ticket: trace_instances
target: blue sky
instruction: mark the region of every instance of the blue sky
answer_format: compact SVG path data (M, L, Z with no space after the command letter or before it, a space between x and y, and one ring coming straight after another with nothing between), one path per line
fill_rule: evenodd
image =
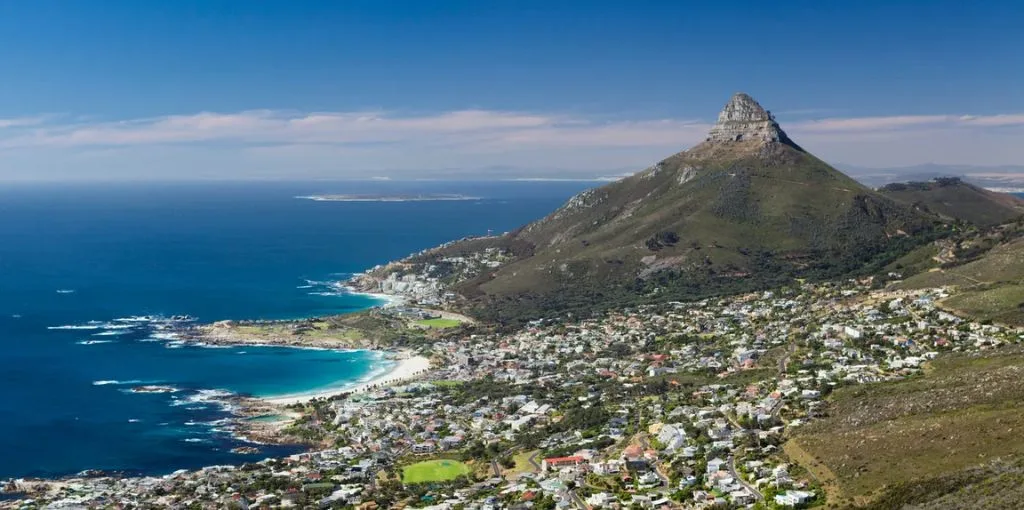
M699 140L731 93L745 90L774 112L797 141L829 161L868 166L900 166L926 162L992 165L1024 164L1024 35L1020 29L1024 4L1006 1L711 2L405 1L65 1L0 2L0 179L299 178L486 176L513 173L559 177L638 169Z

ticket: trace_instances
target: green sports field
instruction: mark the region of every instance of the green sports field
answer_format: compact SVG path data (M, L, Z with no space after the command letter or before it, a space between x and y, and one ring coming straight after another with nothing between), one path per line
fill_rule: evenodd
M471 470L469 466L461 462L447 459L441 459L421 462L407 466L403 468L403 482L408 483L415 483L438 482L453 480L461 475L468 475Z
M453 319L435 318L437 319L430 319L417 321L416 324L424 327L441 329L459 326L461 322L457 320Z

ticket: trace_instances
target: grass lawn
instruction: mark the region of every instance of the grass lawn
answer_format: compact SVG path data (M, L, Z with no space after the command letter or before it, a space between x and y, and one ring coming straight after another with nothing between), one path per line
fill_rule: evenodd
M534 450L530 451L524 451L513 455L514 467L506 471L506 475L509 476L518 475L524 473L534 472L536 470L529 461L530 456L533 454L538 453L538 450Z
M449 481L454 479L461 475L467 475L471 472L471 468L466 464L458 461L447 459L439 459L412 464L403 468L403 474L402 478L404 483L419 483Z
M430 382L435 386L444 388L448 388L460 386L464 383L462 381L452 380L437 380Z
M442 329L460 326L461 321L453 319L436 318L432 319L422 320L415 322L415 324L424 327Z

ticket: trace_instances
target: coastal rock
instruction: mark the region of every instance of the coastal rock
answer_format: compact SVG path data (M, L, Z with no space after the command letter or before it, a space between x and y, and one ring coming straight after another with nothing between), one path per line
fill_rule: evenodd
M720 113L716 125L710 130L706 142L733 142L753 140L767 142L783 142L789 140L775 120L773 115L762 107L759 103L750 96L744 93L736 93Z

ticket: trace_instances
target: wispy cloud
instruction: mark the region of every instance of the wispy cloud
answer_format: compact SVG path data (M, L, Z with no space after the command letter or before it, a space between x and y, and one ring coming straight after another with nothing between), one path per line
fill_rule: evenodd
M794 131L807 132L848 132L883 131L925 127L935 128L986 127L1024 125L1024 114L1001 114L984 116L964 115L926 115L884 116L849 118L830 118L794 123Z
M18 128L43 124L47 120L48 116L33 116L29 117L0 118L0 129L14 128Z
M542 174L546 178L576 177L587 171L596 176L627 168L640 168L701 141L711 126L711 119L615 119L568 114L485 110L478 109L425 114L411 114L385 111L309 112L261 110L222 113L212 112L107 121L53 115L0 119L0 178L48 170L57 178L73 171L78 175L120 170L116 177L147 171L160 178L171 172L197 172L229 178L262 175L340 176L422 173L428 168L445 169L445 175L475 172L490 166L542 169L558 168L571 174ZM802 145L827 160L870 166L905 165L929 161L983 164L1018 164L1024 161L1024 112L992 115L943 114L821 118L817 120L781 119L784 128Z
M256 144L371 144L375 143L476 141L527 139L529 134L553 130L577 133L588 128L578 120L559 116L512 112L477 110L464 110L430 115L406 116L375 112L328 112L300 113L262 110L233 113L202 113L110 122L53 124L2 138L2 145L8 147L35 146L112 146L217 142ZM593 126L597 130L607 130L609 126Z

